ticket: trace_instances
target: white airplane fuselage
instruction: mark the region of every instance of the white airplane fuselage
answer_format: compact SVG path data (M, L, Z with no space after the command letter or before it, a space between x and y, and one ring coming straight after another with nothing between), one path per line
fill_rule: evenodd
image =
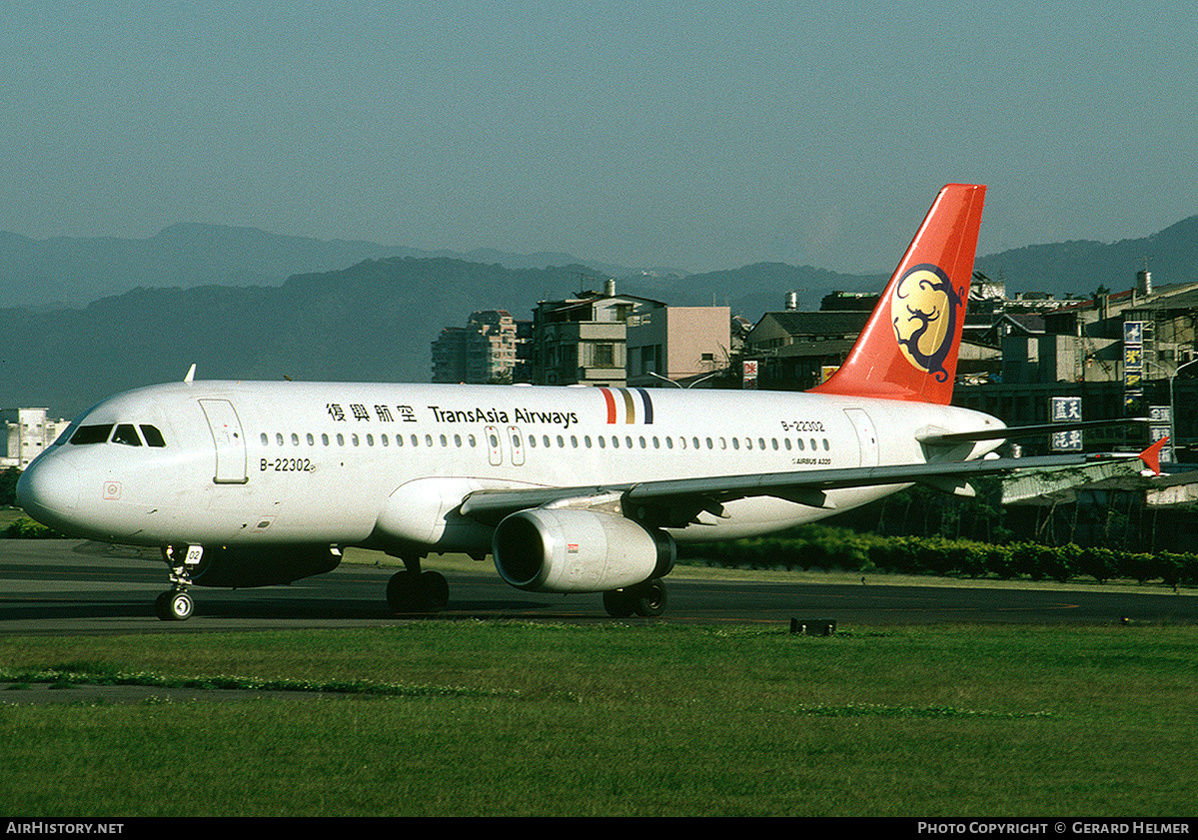
M139 545L194 544L239 546L303 543L488 553L493 529L455 512L471 491L535 487L599 487L657 480L922 463L929 455L916 439L921 431L959 432L995 427L994 417L950 406L799 393L397 384L197 381L153 386L116 395L91 409L26 471L21 500L38 519L74 536ZM669 530L678 542L724 539L770 532L864 504L899 488L887 485L832 490L821 507L764 495L730 501L720 516L702 512L694 525ZM125 442L68 443L82 426L148 426L160 429L165 446L148 445L147 431ZM998 444L992 441L938 453L956 460L978 456Z
M959 184L942 188L844 363L827 381L805 393L668 389L193 381L149 387L112 397L91 409L25 470L17 486L18 502L37 519L68 534L118 543L161 546L174 588L159 597L155 610L163 619L185 619L192 611L188 585L241 586L287 582L335 568L342 546L374 547L402 558L406 569L388 583L387 602L396 612L444 606L449 595L442 575L420 571L420 559L431 552L463 551L479 559L491 552L501 578L522 590L602 593L609 615L660 615L666 601L663 578L674 564L676 542L726 539L772 532L870 502L916 479L965 493L964 475L981 473L969 462L997 447L1003 426L994 417L950 406L985 187Z

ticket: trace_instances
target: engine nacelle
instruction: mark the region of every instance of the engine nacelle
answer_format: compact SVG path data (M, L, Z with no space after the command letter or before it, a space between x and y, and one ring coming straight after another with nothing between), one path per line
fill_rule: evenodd
M628 587L668 573L676 560L676 547L673 538L664 532L649 530L622 516L594 511L565 508L538 508L509 515L496 528L493 541L494 562L500 575L511 586L530 591L559 592L599 592Z
M267 586L290 583L297 580L333 570L341 561L341 552L327 545L278 545L255 547L216 548L205 547L201 560L190 573L192 583L202 586L234 588Z

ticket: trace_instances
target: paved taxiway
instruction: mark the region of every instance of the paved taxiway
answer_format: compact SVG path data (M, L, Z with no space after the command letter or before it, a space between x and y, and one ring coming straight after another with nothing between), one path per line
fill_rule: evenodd
M396 569L345 563L331 573L295 582L289 586L234 590L194 587L195 615L187 622L161 622L153 614L154 598L167 588L166 566L153 554L68 540L42 541L0 540L0 632L8 635L173 632L385 625L424 617L390 615L383 598L387 579ZM1109 625L1122 622L1198 624L1198 596L1186 589L1177 595L1161 587L1054 587L894 586L875 575L866 585L695 580L671 576L669 583L669 607L661 621L789 626L790 619L833 618L840 629L871 625L940 623L944 622ZM598 594L565 596L521 592L502 583L489 562L444 571L450 583L450 607L435 618L534 619L609 622Z

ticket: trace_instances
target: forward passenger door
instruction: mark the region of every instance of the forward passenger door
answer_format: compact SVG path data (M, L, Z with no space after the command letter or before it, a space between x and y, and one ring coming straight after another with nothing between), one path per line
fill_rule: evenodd
M244 484L248 482L247 465L247 449L240 421L230 401L221 399L201 399L199 402L207 420L214 443L216 460L214 482L218 484Z

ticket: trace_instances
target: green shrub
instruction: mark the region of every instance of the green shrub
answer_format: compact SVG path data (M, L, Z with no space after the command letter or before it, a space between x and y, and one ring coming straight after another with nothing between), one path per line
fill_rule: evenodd
M1036 580L1052 579L1062 583L1080 575L1091 576L1100 583L1121 576L1139 581L1160 580L1169 585L1198 583L1198 554L1165 552L1155 554L1119 552L1105 547L1081 547L1072 543L1061 546L1050 546L1030 541L997 545L943 537L887 537L830 526L808 525L771 536L680 549L683 558L691 556L729 567L808 569L837 569L847 571L876 571L907 574L963 575L973 577L993 576L1005 580L1021 576Z
M1080 549L1077 559L1077 565L1078 573L1094 577L1099 583L1103 583L1117 575L1119 566L1117 553L1107 548L1093 546Z
M21 517L6 528L0 535L6 538L15 539L52 539L63 538L61 534L26 517Z

